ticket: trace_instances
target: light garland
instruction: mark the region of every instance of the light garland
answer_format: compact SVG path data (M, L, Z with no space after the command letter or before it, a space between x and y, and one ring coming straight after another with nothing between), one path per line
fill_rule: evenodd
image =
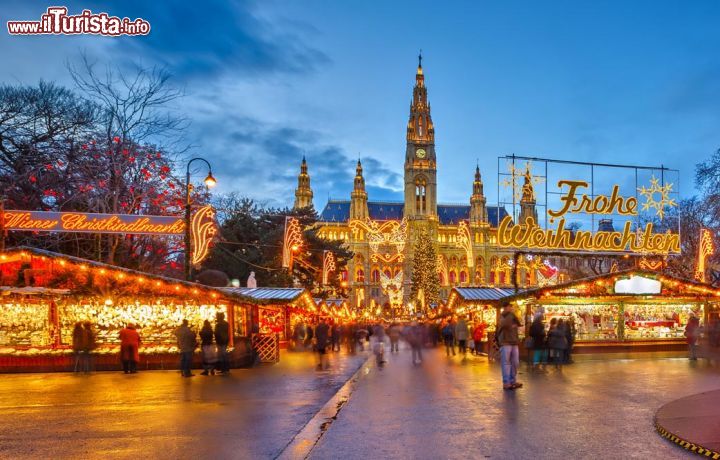
M705 268L706 264L706 259L714 253L715 249L713 240L713 236L710 230L702 228L700 232L700 242L698 252L698 260L695 275L696 279L704 283L706 279L706 272Z
M474 267L474 263L473 248L472 239L469 227L465 221L461 221L458 226L457 231L456 245L465 251L467 262L467 266L470 270Z
M330 251L325 250L327 251L323 251L323 263L322 284L327 286L328 282L329 273L335 271L336 267L334 254Z
M283 260L282 267L292 269L293 255L294 251L299 250L303 243L302 232L298 219L290 216L286 217L284 237L283 248Z
M191 221L192 249L193 247L191 262L193 265L197 265L205 259L209 253L210 243L218 231L215 219L215 212L211 205L200 207L195 213Z
M402 305L404 295L403 280L403 272L399 271L394 277L390 278L383 272L380 273L380 279L382 290L388 295L389 301L392 307L397 308L401 307Z
M379 261L387 263L398 262L403 262L404 258L403 252L407 241L407 221L404 217L401 221L386 221L381 224L376 221L368 219L364 220L354 219L349 222L349 226L355 236L363 232L367 235L367 239L371 250L371 259L374 263Z

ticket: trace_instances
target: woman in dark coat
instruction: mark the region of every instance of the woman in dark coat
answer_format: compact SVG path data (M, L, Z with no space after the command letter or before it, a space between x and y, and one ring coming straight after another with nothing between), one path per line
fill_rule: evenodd
M217 354L216 349L213 343L213 336L214 334L212 326L209 320L205 320L199 334L201 341L202 363L204 371L200 374L206 376L210 374L215 375L215 365L217 361Z
M542 312L535 313L533 321L530 328L529 334L533 342L533 358L532 363L534 369L538 368L544 360L545 345L546 339L545 325L543 321L543 316Z
M551 326L548 334L547 345L552 361L558 368L562 362L567 345L567 340L565 330L565 324L562 319L555 323L556 318L551 319Z

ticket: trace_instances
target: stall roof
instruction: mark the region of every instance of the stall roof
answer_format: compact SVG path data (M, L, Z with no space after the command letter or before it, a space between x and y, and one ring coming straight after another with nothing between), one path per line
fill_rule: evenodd
M225 287L219 289L229 294L247 297L255 300L270 301L287 301L291 302L297 300L304 293L304 289L300 288L263 287L259 288L235 287Z
M456 288L455 290L463 300L474 301L495 301L500 300L515 293L515 290L510 288L473 287L468 287L466 288Z
M720 296L720 289L709 284L656 271L637 269L630 269L622 271L597 275L550 286L537 287L514 293L502 299L505 302L513 300L550 294L570 289L581 288L589 289L591 285L597 291L607 290L607 283L636 276L652 278L672 286L683 294ZM593 295L598 293L589 291L588 295Z
M510 288L471 287L465 288L454 288L448 299L448 307L452 308L457 302L486 302L490 304L503 304L513 300L540 296L582 287L588 290L592 286L595 291L589 290L586 295L607 294L608 283L634 276L642 276L657 279L664 283L671 283L677 289L681 284L688 295L711 295L720 297L720 289L708 284L655 271L636 269L631 269L612 273L603 274L571 281L557 285L538 287L516 291Z

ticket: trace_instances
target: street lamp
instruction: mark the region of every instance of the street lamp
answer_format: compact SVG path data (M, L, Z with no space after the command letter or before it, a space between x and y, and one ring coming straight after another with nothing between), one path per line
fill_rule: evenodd
M192 268L191 265L191 255L192 251L191 244L191 199L190 194L192 187L190 180L190 170L191 164L195 161L200 161L205 163L208 168L208 174L204 181L205 185L209 188L213 187L218 183L212 174L212 169L210 163L202 157L195 157L188 162L186 172L186 188L185 221L185 261L184 268L186 280L190 281Z

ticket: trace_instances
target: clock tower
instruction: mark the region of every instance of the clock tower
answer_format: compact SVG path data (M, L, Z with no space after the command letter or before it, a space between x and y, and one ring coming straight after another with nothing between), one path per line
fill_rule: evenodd
M437 197L436 158L434 142L434 127L431 117L431 110L427 98L427 89L425 85L422 64L422 55L420 55L416 75L416 81L414 86L406 137L407 145L404 171L405 177L404 216L410 220L431 221L437 221Z

